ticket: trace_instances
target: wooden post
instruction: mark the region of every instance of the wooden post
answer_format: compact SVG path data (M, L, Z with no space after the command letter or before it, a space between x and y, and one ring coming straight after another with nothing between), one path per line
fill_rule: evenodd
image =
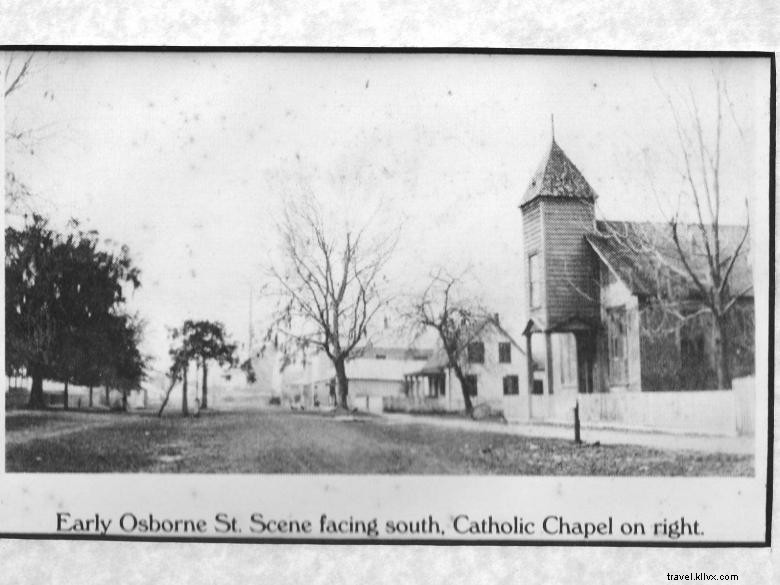
M534 382L534 364L532 352L532 338L531 340L532 333L529 331L526 335L527 374L527 384L528 418L531 419L532 415L532 398Z
M552 333L548 331L549 332L545 332L546 352L546 367L547 389L547 394L551 396L554 392L553 384L554 384L553 364L552 347Z
M555 410L553 402L554 386L553 356L552 345L552 333L548 331L545 332L546 354L546 361L545 368L547 392L544 401L544 414L547 419L551 419Z
M574 414L574 439L576 444L581 444L580 428L579 407L578 401L576 401L575 406L573 410Z

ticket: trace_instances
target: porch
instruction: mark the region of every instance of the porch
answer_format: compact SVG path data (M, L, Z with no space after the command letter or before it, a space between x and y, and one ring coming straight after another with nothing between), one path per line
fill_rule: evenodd
M526 342L526 352L528 379L527 384L528 389L526 415L526 420L553 421L571 420L571 411L578 397L591 395L601 389L598 382L597 349L597 325L574 318L550 328L538 319L530 319L523 332Z

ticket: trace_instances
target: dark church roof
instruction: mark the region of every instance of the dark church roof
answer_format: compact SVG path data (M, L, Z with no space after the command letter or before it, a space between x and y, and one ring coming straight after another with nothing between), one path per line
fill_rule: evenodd
M524 206L539 197L548 197L580 199L593 202L596 198L596 194L585 179L582 174L553 139L549 152L542 161L522 199L520 206Z
M675 293L687 298L697 297L699 292L686 270L673 239L671 226L665 223L598 221L595 231L586 235L586 239L601 258L610 267L633 294L644 297L664 296L667 292L660 287L674 287ZM678 229L682 248L691 267L703 283L709 281L707 256L699 226L695 224L680 224ZM750 263L750 239L749 234L740 251L729 279L730 293L752 298L752 269ZM720 225L718 238L721 246L721 262L724 271L742 239L746 226Z

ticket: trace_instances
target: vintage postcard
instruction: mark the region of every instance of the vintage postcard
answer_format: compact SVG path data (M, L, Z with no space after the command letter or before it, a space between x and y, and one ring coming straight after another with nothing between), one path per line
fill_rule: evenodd
M774 200L774 60L769 54L626 54L481 50L81 50L73 49L3 52L5 205L3 472L0 476L0 534L8 536L104 539L289 542L712 546L769 545L771 427L771 211Z

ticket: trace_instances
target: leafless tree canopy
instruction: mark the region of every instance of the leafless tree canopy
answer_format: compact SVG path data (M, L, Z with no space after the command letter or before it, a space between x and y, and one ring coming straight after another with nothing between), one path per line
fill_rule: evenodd
M5 65L2 72L4 80L4 96L6 100L13 96L15 100L23 99L18 92L26 86L30 79L40 72L39 62L34 53L23 54L12 51L5 53ZM12 118L7 117L4 138L7 151L12 146L30 155L34 155L38 146L53 135L55 124L47 123L36 126L21 126L14 124ZM14 170L7 167L4 180L5 188L5 213L21 212L28 213L32 211L32 189ZM53 92L45 91L44 99L54 100Z
M406 317L421 333L430 328L437 333L447 358L448 366L452 368L461 385L466 411L470 415L473 410L466 375L467 364L466 353L469 344L477 340L486 323L491 319L491 315L477 299L465 297L462 293L463 284L462 276L454 276L443 270L439 270L431 274L430 281L420 297L413 301Z
M745 290L731 291L729 285L732 272L748 238L749 230L749 214L741 236L735 246L726 249L721 233L721 207L724 199L721 192L722 138L724 121L723 102L730 103L725 83L715 77L715 88L717 103L717 117L714 122L715 132L714 144L707 144L705 124L700 115L696 100L692 93L689 111L693 121L689 128L683 123L680 112L669 99L670 108L674 116L680 147L680 152L685 168L684 176L689 188L685 194L696 211L696 225L704 251L706 270L697 270L697 263L681 240L679 212L670 219L671 232L680 259L688 275L696 285L706 304L716 316L727 313L739 297L747 293L752 286ZM748 207L748 194L729 194L730 197L742 197Z
M623 224L619 222L599 222L599 236L621 251L621 255L636 266L628 271L632 286L647 289L646 297L654 301L650 307L657 315L664 314L664 319L656 319L657 326L661 332L706 315L711 317L717 375L719 387L730 387L728 344L726 324L738 301L751 294L752 281L746 256L749 252L749 215L744 225L726 225L722 212L726 200L743 200L747 211L749 193L723 192L722 169L731 162L723 158L724 127L727 122L734 122L738 135L742 136L725 83L715 73L713 84L715 107L713 119L704 119L697 96L691 88L682 99L674 99L669 92L664 91L674 122L684 187L677 195L675 204L667 215L667 224L664 230L653 224ZM681 219L690 214L695 220L687 223Z
M284 353L287 362L297 355L305 355L311 350L323 351L333 363L336 370L342 406L346 406L347 389L344 363L367 337L373 319L389 300L383 270L391 256L397 241L396 232L374 233L369 223L354 230L345 223L341 230L326 225L322 211L314 199L309 197L299 202L288 203L280 227L282 263L270 269L278 302L266 341Z

